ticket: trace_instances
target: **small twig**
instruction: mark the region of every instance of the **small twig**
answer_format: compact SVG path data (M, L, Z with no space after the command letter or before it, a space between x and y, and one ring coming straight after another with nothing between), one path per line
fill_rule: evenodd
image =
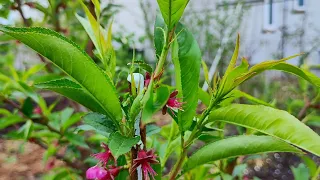
M21 7L22 5L20 0L15 0L15 1L17 4L16 8L21 16L23 21L24 25L28 27L31 25L29 21L26 19Z
M148 38L150 42L153 42L153 33L150 27L150 24L154 23L151 21L155 18L151 17L150 19L150 14L148 10L149 10L151 5L150 6L150 2L146 1L146 3L145 5L143 0L140 0L139 2L141 10L142 10L143 15L145 23L145 30Z
M16 108L20 111L22 111L22 110L18 104L17 104L13 101L9 99L4 99L4 103L5 102L11 105L15 108Z
M130 180L138 180L138 174L136 169L131 169L133 164L134 164L133 160L137 157L138 152L137 149L136 150L133 146L131 149L131 161L130 172L129 170L130 174Z
M169 178L170 180L174 180L178 174L180 170L185 158L187 154L187 147L185 147L184 137L185 136L181 135L181 153L179 158L173 169L172 173L171 173Z
M141 140L144 145L144 149L146 149L146 125L141 123L140 121L140 132Z
M24 113L22 109L18 104L13 101L9 99L4 99L4 103L5 102L11 105L15 108L19 110L19 111L22 115L23 117L27 119L31 119L33 121L35 120L30 118L25 114ZM41 120L38 123L45 125L49 130L58 134L61 134L59 130L56 129L47 123L48 121L48 119L47 118L42 116Z
M56 158L65 162L67 166L71 167L75 169L80 169L85 170L86 168L83 163L82 163L79 161L75 160L74 162L67 158L65 156L58 153L55 153L54 155ZM44 143L38 139L34 139L36 140L30 141L38 145L42 148L46 150L48 149L48 146Z
M86 169L86 166L80 161L75 160L74 162L70 160L63 155L57 153L53 155L56 157L56 158L65 162L67 166L71 167L75 169L81 169L83 173ZM4 102L9 104L15 108L19 110L24 118L30 119L23 113L21 108L18 104L13 101L9 99L4 99ZM44 120L40 120L40 123L45 125L49 130L56 133L61 134L60 131L59 131L47 123L49 121L43 117ZM29 141L32 142L38 145L44 149L48 149L48 146L39 139L37 139ZM32 118L31 120L33 121Z
M311 105L307 105L307 103L300 111L297 117L300 121L301 120L305 117L306 113L310 106Z
M308 110L311 105L309 100L306 96L305 98L305 104L303 108L302 108L298 114L297 118L300 120L302 120L306 115L307 110Z

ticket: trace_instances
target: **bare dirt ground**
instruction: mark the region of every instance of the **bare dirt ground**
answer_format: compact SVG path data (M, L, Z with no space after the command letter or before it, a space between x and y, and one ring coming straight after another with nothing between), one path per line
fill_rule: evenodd
M48 167L43 161L43 154L45 151L40 147L38 145L22 141L6 140L0 139L0 180L32 180L39 179L40 176L48 171ZM55 165L56 166L60 166L64 164L58 160L53 160Z

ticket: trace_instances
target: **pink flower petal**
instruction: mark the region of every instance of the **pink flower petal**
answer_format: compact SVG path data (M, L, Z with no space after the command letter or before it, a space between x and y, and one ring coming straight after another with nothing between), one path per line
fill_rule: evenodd
M150 165L150 163L154 164L155 163L159 163L159 162L156 158L158 157L154 154L154 150L150 150L146 152L147 151L141 150L138 152L138 156L134 161L132 168L133 170L137 168L137 167L141 165L142 170L144 175L144 180L149 180L149 174L154 178L155 174L156 176L157 174L152 168Z
M104 168L97 166L92 166L94 167L90 167L86 172L86 178L91 180L98 179L100 180L101 179L105 178L108 174L108 173Z

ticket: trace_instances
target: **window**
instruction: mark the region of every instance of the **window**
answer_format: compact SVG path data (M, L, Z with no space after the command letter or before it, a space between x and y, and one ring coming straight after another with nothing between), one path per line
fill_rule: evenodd
M305 0L295 0L293 1L294 5L293 3L293 8L294 12L299 13L304 13L305 11Z
M265 0L264 3L264 18L263 31L266 32L274 32L276 30L275 19L276 19L275 16L274 4L274 0Z

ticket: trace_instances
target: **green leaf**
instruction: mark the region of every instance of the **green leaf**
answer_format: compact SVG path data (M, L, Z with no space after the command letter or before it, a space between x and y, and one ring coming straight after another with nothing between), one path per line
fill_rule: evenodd
M71 144L85 148L89 148L89 147L85 141L85 137L83 136L79 136L78 134L70 133L65 133L64 136Z
M43 179L50 180L62 180L60 179L67 180L73 180L78 178L74 178L78 176L77 174L72 172L72 169L65 168L60 171L54 173L56 174L52 175L52 178L51 179L42 177ZM58 169L54 168L55 171Z
M239 35L238 35L234 52L230 62L224 75L221 81L221 84L219 84L219 88L217 92L212 98L211 102L213 103L215 99L220 99L230 92L239 85L245 81L253 77L266 70L273 69L271 68L275 67L283 62L296 57L300 55L300 54L295 55L285 58L278 60L273 60L265 61L261 63L255 65L248 69L249 65L246 59L242 57L242 61L241 65L237 66L236 65L236 64L238 57L240 45L240 39ZM290 70L295 71L297 74L297 70L292 70L293 68ZM290 68L287 67L287 69L290 69Z
M0 118L0 129L4 129L9 126L13 125L17 123L22 122L25 120L20 117L16 115L11 115L9 116L8 116Z
M133 63L131 62L126 65L132 66L132 64L135 68L136 67L143 69L148 72L150 73L154 72L153 71L152 67L148 64L142 61L134 61Z
M128 178L126 177L130 177L129 172L129 171L122 170L115 178L115 180L124 180ZM125 156L120 156L117 160L117 165L119 166L123 166L127 164L127 162Z
M154 28L154 44L156 53L156 57L159 59L161 55L162 51L164 47L166 36L166 28L165 23L163 19L160 14L157 14L155 23Z
M1 34L0 37L0 42L5 42L10 41L15 39L10 36L5 34Z
M96 38L95 39L95 34L93 30L89 21L85 18L84 18L77 14L75 14L76 17L83 27L91 40L96 48L97 48L98 54L99 52L99 56L101 54L98 42Z
M33 122L30 120L29 120L25 123L24 128L24 139L27 140L28 140L32 132L33 126Z
M106 64L105 57L105 53L106 53L105 49L107 45L102 29L99 23L91 13L90 11L83 2L82 0L78 0L80 3L88 19L90 26L91 27L89 27L86 22L86 27L84 26L85 29L88 33L90 37L90 38L94 43L99 53L100 57L99 57L102 61L105 66ZM83 23L83 19L79 22ZM88 29L90 32L90 35L88 31ZM90 28L91 30L89 30ZM92 35L94 36L91 36Z
M161 128L160 127L153 124L147 124L146 127L146 134L148 137L154 134L156 134L160 132L161 130Z
M178 92L178 96L184 104L183 105L183 111L178 111L178 116L179 126L182 131L188 130L192 123L193 118L196 112L196 108L198 103L198 92L200 72L201 56L201 52L199 48L198 44L192 35L182 24L178 24L176 31L177 36L177 40L173 42L172 59L175 67L176 81L176 85Z
M299 147L316 155L320 156L320 136L314 132L307 126L286 111L276 109L260 105L233 104L225 107L222 107L211 112L208 119L211 122L220 121L237 125L256 130L261 132L281 139L287 142Z
M43 6L37 2L31 2L34 4L35 8L43 13L44 13L45 16L50 15L50 12L48 12L49 10L50 9Z
M56 154L57 150L58 150L55 144L50 144L49 143L48 148L43 155L43 158L44 162L47 162L49 158L55 154Z
M300 55L301 54L297 54L297 55L290 56L279 60L271 60L265 61L261 63L255 65L251 67L247 73L241 73L243 74L236 79L235 79L233 87L235 87L247 80L265 71L266 70L272 69L275 66L279 64L283 63L283 62L296 57Z
M21 81L18 81L19 84L21 88L22 93L23 92L35 102L37 103L42 110L44 114L44 115L48 115L47 106L46 102L43 97L36 93L33 88L29 87L28 85Z
M69 107L66 108L59 112L59 119L61 123L62 124L63 124L71 117L74 112L74 109Z
M112 153L115 157L119 157L121 155L126 153L130 151L132 147L138 143L140 139L140 137L131 137L122 136L120 133L116 132L112 134L111 135L109 139L108 145Z
M306 180L310 178L309 170L308 169L304 164L300 163L298 167L297 168L293 167L291 167L292 173L293 171L294 179L296 180L300 180L304 179Z
M64 78L64 76L57 74L51 73L53 74L44 74L40 76L37 76L32 79L35 85L36 84L37 84L53 80L55 80Z
M238 85L235 85L236 80L241 77L241 75L247 72L248 70L249 65L246 59L244 58L242 58L242 63L238 66L233 69L228 74L226 73L222 80L222 84L221 89L219 88L219 95L224 95L228 93L236 87Z
M85 114L83 113L77 113L73 115L69 118L68 119L61 123L61 132L65 132L66 130L67 129L74 124L80 121L82 116Z
M6 109L2 108L0 108L0 115L6 116L12 115L11 114L11 112ZM1 116L1 117L2 117L3 116Z
M301 156L301 158L304 162L308 168L310 175L311 176L312 176L316 175L317 169L317 165L312 158L309 157L305 155L303 156Z
M315 115L311 114L310 114L306 116L303 121L305 123L309 126L311 126L320 127L320 116ZM304 106L304 102L302 102L303 104Z
M160 158L158 158L156 159L160 162L156 164L151 164L152 169L158 174L153 178L156 180L162 180L162 170L160 160Z
M60 135L54 132L49 131L51 130L44 129L39 131L35 131L32 133L32 137L37 138L46 138L59 139L60 137Z
M106 59L107 65L106 69L109 69L113 78L114 74L115 76L116 64L116 56L114 48L112 44L112 27L113 21L111 21L110 25L109 25L107 37L106 46Z
M271 69L279 70L287 72L295 75L304 79L314 85L318 87L320 87L320 78L315 75L312 73L308 71L304 70L300 68L287 63L280 63L270 68Z
M224 172L220 173L221 178L224 180L233 180L234 178L230 175L226 173L222 173Z
M80 131L92 131L90 130L95 131L96 129L95 128L89 125L85 124L83 125L81 125L77 127L74 131L74 132L78 134Z
M144 95L143 91L141 91L134 100L130 109L129 115L130 117L130 121L134 122L138 116L141 112L141 110L143 107L143 101ZM133 82L132 84L134 84Z
M160 86L162 87L158 87L155 91L155 93L151 93L151 95L144 108L142 117L145 122L149 120L152 116L154 114L164 107L168 100L170 95L169 88L166 86Z
M112 120L116 121L120 121L122 117L122 112L119 100L114 86L111 80L93 61L83 50L73 42L58 33L48 29L42 28L19 28L5 27L1 26L0 31L1 31L19 40L50 60L59 67L66 73L72 77L90 96L98 102Z
M163 18L168 27L169 30L171 30L176 24L180 19L189 1L190 0L157 0Z
M29 69L23 74L22 81L27 81L30 76L38 72L44 68L46 66L42 64L38 64L40 65L36 65L34 66Z
M213 142L201 148L192 155L187 161L183 169L185 172L190 170L200 165L219 160L244 155L257 154L261 153L276 152L289 152L302 153L300 150L276 138L268 136L256 136L252 135L248 136L242 135L241 136L237 136Z
M104 65L106 70L107 70L107 74L113 77L115 73L116 63L116 57L114 49L111 42L112 40L112 21L110 24L108 30L108 35L106 32L103 27L101 27L99 23L100 9L100 5L98 1L99 0L92 0L95 6L96 15L98 20L96 20L94 16L91 14L90 10L86 7L82 1L83 0L79 0L84 10L86 15L88 18L88 20L85 19L76 14L77 18L85 29L96 48L98 52L98 56Z
M117 130L116 126L111 119L106 116L102 114L96 113L90 113L83 117L83 119L85 124L90 126L98 133L103 135L107 137L109 137L109 135Z
M242 91L235 89L237 90L233 90L231 93L231 97L235 99L238 98L243 97L252 102L258 104L266 106L272 107L274 106L270 104L257 98L250 95Z
M199 86L198 90L198 94L199 98L204 105L208 106L210 102L210 95L201 88Z
M238 34L236 42L236 46L232 57L230 62L225 73L225 76L229 76L227 75L235 68L237 59L238 59L239 50L240 46L240 35Z
M101 10L99 0L91 0L95 7L95 11L98 18L100 15Z
M104 109L103 108L97 100L90 95L90 94L86 92L84 88L83 88L78 84L68 79L65 78L61 79L53 80L36 84L35 85L36 88L45 89L53 91L58 93L79 103L83 105L94 112L105 113Z
M209 74L208 68L205 61L203 59L202 61L201 64L202 62L202 67L205 79L206 83L209 85L210 85Z
M30 117L32 116L34 107L32 101L30 97L29 97L24 100L26 101L24 101L21 109L24 115L28 116L26 117Z

